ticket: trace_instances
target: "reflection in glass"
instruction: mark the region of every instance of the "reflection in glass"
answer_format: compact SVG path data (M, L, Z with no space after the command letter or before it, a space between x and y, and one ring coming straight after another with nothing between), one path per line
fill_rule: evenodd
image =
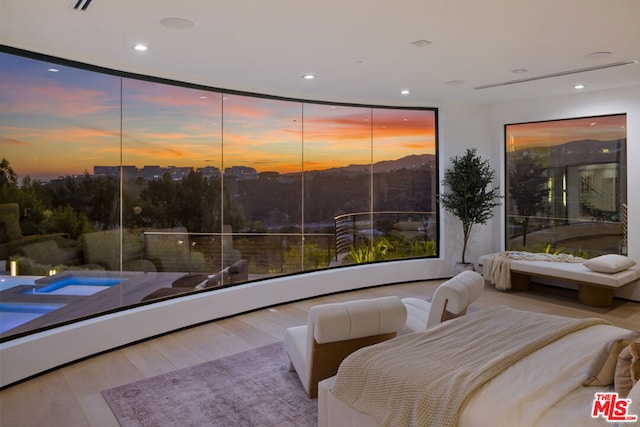
M516 250L523 249L535 252L566 252L586 257L609 253L626 253L624 214L627 194L626 171L626 114L520 124L505 125L507 171L507 249Z

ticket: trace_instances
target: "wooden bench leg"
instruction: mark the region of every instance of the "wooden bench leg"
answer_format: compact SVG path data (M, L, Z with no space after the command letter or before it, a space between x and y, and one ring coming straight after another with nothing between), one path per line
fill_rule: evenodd
M584 284L579 284L579 302L582 304L593 307L609 307L613 306L614 295L614 290L611 288L606 288Z
M515 272L511 272L511 290L518 291L525 291L530 290L530 275Z

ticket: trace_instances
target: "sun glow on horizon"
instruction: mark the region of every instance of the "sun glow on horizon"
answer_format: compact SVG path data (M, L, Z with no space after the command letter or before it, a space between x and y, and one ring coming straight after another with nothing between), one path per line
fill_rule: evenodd
M52 64L0 53L0 107L0 148L20 178L47 179L93 172L94 166L116 166L121 163L141 168L146 165L181 165L194 168L213 166L220 168L234 166L252 167L259 172L297 173L303 170L320 170L385 160L395 160L414 154L436 154L435 111L329 105L225 94L124 78L61 66L58 73L47 72Z

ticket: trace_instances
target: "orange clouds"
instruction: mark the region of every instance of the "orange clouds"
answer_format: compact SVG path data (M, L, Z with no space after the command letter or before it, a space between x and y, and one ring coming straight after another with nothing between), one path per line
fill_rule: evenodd
M626 115L619 115L592 117L563 120L507 125L506 139L507 147L511 151L534 147L552 146L572 141L587 139L601 140L605 141L626 138Z
M435 153L435 112L428 110L401 110L308 103L228 94L142 81L62 67L60 73L47 73L43 64L29 60L23 71L0 73L0 147L20 177L29 176L40 179L91 172L95 165L115 166L121 163L140 167L147 165L200 167L210 165L219 167L250 166L260 171L297 172L318 169L370 162L374 152L376 160L392 160L412 154Z

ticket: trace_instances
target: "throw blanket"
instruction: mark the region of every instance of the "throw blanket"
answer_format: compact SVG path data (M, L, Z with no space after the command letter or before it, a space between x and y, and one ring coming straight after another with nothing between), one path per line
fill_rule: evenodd
M520 359L542 347L568 334L596 324L609 324L604 320L595 318L577 319L527 312L498 306L446 322L436 327L420 332L400 336L394 339L361 349L347 357L340 366L333 391L334 395L354 408L369 415L383 426L457 426L459 415L468 399L484 384Z
M516 260L565 262L581 263L586 259L567 254L554 254L506 251L492 255L483 267L483 275L485 279L496 285L496 289L505 290L511 288L511 283L510 260Z

